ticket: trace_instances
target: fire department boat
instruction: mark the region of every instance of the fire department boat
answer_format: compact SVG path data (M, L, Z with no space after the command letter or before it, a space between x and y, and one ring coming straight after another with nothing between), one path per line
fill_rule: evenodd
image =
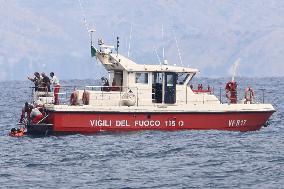
M91 47L92 53L102 64L109 73L109 77L110 85L107 80L104 86L86 86L83 88L70 91L69 95L62 87L60 93L68 96L68 101L57 105L53 105L54 97L53 93L43 92L34 92L33 103L43 105L44 119L37 123L28 122L27 127L27 132L32 134L45 133L94 133L102 131L129 131L152 130L165 130L169 131L180 130L206 130L251 131L258 130L264 125L275 110L271 104L257 103L251 98L238 101L236 93L236 82L232 81L227 84L227 88L228 103L222 103L212 92L212 88L204 90L201 87L195 91L189 83L198 71L197 69L164 64L156 65L139 65L128 58L118 53L112 51L113 46L108 46L100 42L97 48L92 45Z

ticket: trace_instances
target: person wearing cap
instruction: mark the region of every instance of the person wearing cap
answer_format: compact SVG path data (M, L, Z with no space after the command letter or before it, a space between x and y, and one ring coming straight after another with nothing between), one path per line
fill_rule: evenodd
M58 94L60 90L60 85L58 77L55 76L54 72L52 72L50 73L51 81L52 86L53 84L54 90L54 104L57 105L59 104L59 101Z

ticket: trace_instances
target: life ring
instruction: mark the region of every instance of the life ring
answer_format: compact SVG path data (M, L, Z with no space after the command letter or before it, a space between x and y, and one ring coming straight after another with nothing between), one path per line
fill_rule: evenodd
M82 101L84 105L89 105L90 95L91 94L87 91L84 91L82 97Z
M77 105L78 95L77 91L73 91L71 94L70 99L70 104L73 105Z
M252 102L254 98L254 91L249 87L248 87L245 92L245 104L249 103L253 103Z

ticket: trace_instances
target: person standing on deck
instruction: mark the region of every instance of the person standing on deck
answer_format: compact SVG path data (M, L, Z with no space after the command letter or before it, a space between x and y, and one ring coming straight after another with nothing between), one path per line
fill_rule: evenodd
M32 81L33 83L34 81L35 87L35 91L41 91L42 89L41 88L42 78L40 74L38 73L40 72L35 72L34 75L35 77L34 78L28 77L28 79Z
M49 77L47 76L46 75L43 71L41 75L42 77L42 86L43 86L45 91L47 92L51 92L50 87L51 83Z
M60 86L59 79L55 76L54 72L52 72L50 73L51 81L52 86L53 84L54 90L54 95L55 101L54 99L54 104L57 105L59 104L59 101L58 94L60 90Z

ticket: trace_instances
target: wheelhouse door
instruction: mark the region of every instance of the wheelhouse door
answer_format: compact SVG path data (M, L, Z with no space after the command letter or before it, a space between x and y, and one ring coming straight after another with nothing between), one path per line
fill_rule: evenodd
M162 95L163 93L162 94L163 86L162 88L163 84L162 86L163 80L163 73L159 72L155 72L153 73L152 88L152 101L155 103L162 103Z
M177 74L175 73L170 72L166 72L165 74L164 97L164 103L171 104L177 103L176 102L176 88Z

